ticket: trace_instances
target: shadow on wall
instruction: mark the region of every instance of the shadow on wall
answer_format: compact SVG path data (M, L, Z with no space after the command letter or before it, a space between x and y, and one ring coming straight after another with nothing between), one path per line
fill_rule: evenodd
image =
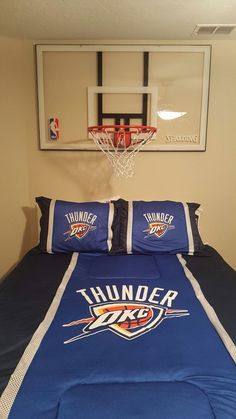
M49 191L50 197L57 199L62 199L73 200L77 199L85 201L97 200L111 195L112 193L111 179L113 174L111 167L104 153L98 152L73 151L75 152L49 152L44 157L44 161L47 165L45 174L48 173L47 181L42 186L42 191L45 190L45 186ZM51 194L49 190L53 191Z
M25 228L22 241L20 250L19 251L18 260L13 264L10 267L4 274L0 279L0 283L4 281L7 276L11 273L18 264L19 262L27 252L38 244L38 218L36 205L34 208L24 207L23 206L22 210L26 218Z
M26 221L25 228L22 241L20 253L20 258L22 258L25 254L30 249L38 244L38 236L39 232L38 223L38 212L36 206L32 208L28 207L23 207L22 209L25 216L26 217Z

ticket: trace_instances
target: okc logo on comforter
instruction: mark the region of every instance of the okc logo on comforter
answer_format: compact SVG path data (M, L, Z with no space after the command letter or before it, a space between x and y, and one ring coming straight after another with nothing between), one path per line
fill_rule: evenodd
M164 213L158 213L150 212L152 213L147 213L143 214L144 217L148 223L148 228L143 231L148 233L146 237L153 236L159 238L160 238L166 234L168 230L176 228L175 227L175 226L171 224L173 220L174 216Z
M84 211L76 211L65 214L65 216L70 225L70 229L63 234L67 236L66 240L76 237L77 239L81 239L85 237L89 232L95 230L97 226L93 225L97 217L97 216L92 213L91 213Z
M168 318L185 316L189 315L188 310L171 309L172 303L178 294L176 291L170 290L164 293L161 299L157 301L157 298L164 289L155 287L150 291L147 286L138 286L137 290L134 290L132 285L122 285L120 291L116 285L111 286L107 285L104 291L99 287L80 290L76 291L84 297L89 304L89 308L90 316L76 320L63 324L63 327L70 327L75 326L80 327L85 324L81 333L63 343L71 343L79 339L107 330L117 334L121 337L130 340L138 337L150 331L160 325L163 320ZM115 299L119 299L123 301L115 302L109 301L109 297ZM94 306L94 299L99 303ZM125 302L123 297L127 297Z

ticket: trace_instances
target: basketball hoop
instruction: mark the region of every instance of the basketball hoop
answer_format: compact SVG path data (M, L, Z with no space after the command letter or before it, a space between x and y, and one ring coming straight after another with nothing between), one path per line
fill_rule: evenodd
M157 130L155 127L148 126L126 125L102 125L100 126L93 126L88 128L88 131L99 148L105 153L114 170L115 175L119 176L132 177L134 173L135 159L134 161L135 156L140 150L140 149L150 141Z

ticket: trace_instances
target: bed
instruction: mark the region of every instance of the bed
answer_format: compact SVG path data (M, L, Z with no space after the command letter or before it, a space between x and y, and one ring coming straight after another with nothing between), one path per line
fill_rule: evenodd
M203 244L198 229L198 204L167 201L129 201L121 200L105 203L71 203L41 197L36 199L41 211L40 244L28 253L3 283L0 290L0 392L0 419L24 419L98 419L102 418L189 419L236 419L236 338L235 317L236 273L212 247Z

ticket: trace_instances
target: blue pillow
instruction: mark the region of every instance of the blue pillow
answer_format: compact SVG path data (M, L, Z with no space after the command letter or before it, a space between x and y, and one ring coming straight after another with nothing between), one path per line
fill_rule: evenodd
M170 201L130 201L126 204L127 210L127 218L122 229L123 233L123 247L127 253L172 253L170 254L182 253L193 254L201 251L204 247L198 229L198 217L197 210L200 204L190 203L186 203Z
M49 253L88 252L107 253L111 251L113 247L114 235L113 227L115 210L112 202L107 203L93 202L85 202L81 203L56 200L43 197L37 197L36 201L41 211L40 228L41 226L39 248L43 251Z

